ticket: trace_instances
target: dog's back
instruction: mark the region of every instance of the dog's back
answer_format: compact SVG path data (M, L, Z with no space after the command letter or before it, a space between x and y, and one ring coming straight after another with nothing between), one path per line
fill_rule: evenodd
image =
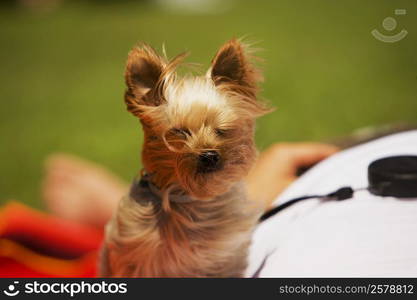
M239 277L243 275L247 265L247 253L253 228L257 221L260 211L245 198L243 184L238 183L227 193L211 200L188 203L172 203L172 211L168 214L163 212L158 205L151 202L146 204L138 202L130 197L126 197L122 200L116 213L106 229L106 237L101 253L100 276L107 277Z

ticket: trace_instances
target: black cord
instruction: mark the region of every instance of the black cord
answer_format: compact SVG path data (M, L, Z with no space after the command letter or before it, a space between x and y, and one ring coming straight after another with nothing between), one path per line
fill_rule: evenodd
M351 198L355 191L367 189L370 193L379 196L391 196L399 198L410 198L417 197L417 156L410 155L406 156L393 156L379 159L371 163L368 167L368 179L369 187L354 190L350 187L343 187L333 192L326 195L310 195L292 199L266 212L260 217L259 222L262 222L286 208L300 201L313 198L327 200L343 200Z
M284 203L273 208L266 212L260 217L259 221L261 222L276 214L282 210L300 201L315 198L321 198L321 196L316 195L312 195L310 196L305 196L297 198L292 199Z
M355 191L350 187L343 187L331 193L324 195L309 195L296 198L290 200L284 203L273 208L266 212L260 217L259 222L264 221L269 218L286 208L294 204L303 200L311 199L316 198L314 199L336 200L338 201L348 199L352 197Z

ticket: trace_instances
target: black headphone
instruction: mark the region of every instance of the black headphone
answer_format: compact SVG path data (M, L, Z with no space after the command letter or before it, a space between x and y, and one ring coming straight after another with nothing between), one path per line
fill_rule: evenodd
M380 196L390 196L398 198L412 198L417 197L417 156L391 156L373 161L368 167L368 182L369 186L366 189L372 194ZM331 193L324 195L308 195L292 199L271 209L263 214L259 221L262 222L286 208L294 204L303 200L315 198L326 200L343 200L351 198L355 191L350 187L343 187Z

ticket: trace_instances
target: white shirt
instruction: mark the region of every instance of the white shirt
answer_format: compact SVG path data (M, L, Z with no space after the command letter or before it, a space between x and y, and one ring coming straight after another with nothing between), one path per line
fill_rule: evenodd
M330 201L324 202L316 199L306 200L287 208L259 225L254 234L249 257L249 265L246 276L266 277L417 277L417 199L402 199L375 196L366 191L355 192L353 199L341 201ZM355 189L367 187L367 169L369 164L376 159L394 155L417 155L417 129L385 137L341 152L320 163L306 173L295 182L276 199L275 205L283 203L287 200L297 197L312 194L326 194L344 186L351 186Z

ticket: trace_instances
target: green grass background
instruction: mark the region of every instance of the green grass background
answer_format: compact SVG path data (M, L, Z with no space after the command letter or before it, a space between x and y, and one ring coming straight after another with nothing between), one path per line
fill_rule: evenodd
M203 63L205 68L219 46L231 37L248 36L249 40L259 41L260 54L265 60L264 68L266 81L263 85L263 96L279 109L258 121L257 144L262 149L277 141L321 140L347 134L357 128L400 121L417 122L417 1L332 1L328 0L304 1L257 1L237 1L232 9L222 14L186 14L170 12L149 1L67 1L56 10L43 13L20 8L12 4L0 5L0 197L1 204L11 199L17 199L36 207L42 207L40 192L45 157L54 152L70 152L103 164L128 181L140 168L139 152L142 134L137 120L125 111L122 96L124 88L123 75L127 51L138 41L146 41L159 49L164 42L170 57L185 50L192 51L188 61ZM375 28L386 34L380 23L386 16L395 17L399 24L394 34L404 28L410 32L405 39L395 44L382 43L371 36L370 31ZM407 8L407 16L394 16L395 8Z

